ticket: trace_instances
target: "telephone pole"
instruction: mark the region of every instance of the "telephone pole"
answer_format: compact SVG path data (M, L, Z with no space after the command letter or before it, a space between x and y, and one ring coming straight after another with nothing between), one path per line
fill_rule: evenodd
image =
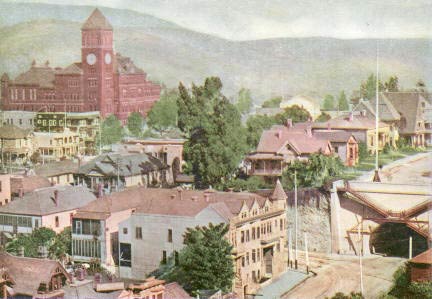
M296 171L295 169L294 176L294 187L295 211L295 269L299 268L298 267L298 225L298 214L297 207L298 203L297 194L297 178Z

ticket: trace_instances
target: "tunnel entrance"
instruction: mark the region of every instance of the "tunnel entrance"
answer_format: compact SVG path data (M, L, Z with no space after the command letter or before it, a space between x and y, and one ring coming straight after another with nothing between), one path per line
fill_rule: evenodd
M388 256L404 257L408 259L409 253L409 238L412 237L412 255L413 257L423 252L428 249L426 238L410 228L403 223L394 223L388 222L380 225L375 229L370 238L370 248L372 253L375 248L375 253L384 254Z

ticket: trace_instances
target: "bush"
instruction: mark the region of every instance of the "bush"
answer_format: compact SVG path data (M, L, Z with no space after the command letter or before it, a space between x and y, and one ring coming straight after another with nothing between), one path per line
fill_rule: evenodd
M381 297L384 299L389 299L393 297L403 299L432 299L432 282L410 282L410 275L409 266L406 264L404 264L394 273L393 278L393 285L388 295L391 297Z
M362 142L361 141L358 145L359 151L359 160L361 161L367 158L369 155L367 148L367 147L366 143Z
M350 294L346 295L345 294L341 292L338 292L330 298L326 297L326 299L364 299L364 296L359 292L351 292Z

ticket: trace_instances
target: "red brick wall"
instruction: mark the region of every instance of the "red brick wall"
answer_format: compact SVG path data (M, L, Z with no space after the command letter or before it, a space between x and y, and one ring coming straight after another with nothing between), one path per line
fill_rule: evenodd
M419 282L422 281L432 281L432 268L430 265L422 267L419 267L415 264L411 264L411 281Z

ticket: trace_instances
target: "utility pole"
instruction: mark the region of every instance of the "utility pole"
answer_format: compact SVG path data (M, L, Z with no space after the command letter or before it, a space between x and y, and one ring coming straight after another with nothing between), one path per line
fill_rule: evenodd
M117 158L117 192L121 191L120 190L120 183L119 168L120 158Z
M380 182L379 173L378 174L379 167L378 162L379 164L378 150L379 152L379 47L378 42L377 40L376 51L376 89L375 94L376 92L375 115L375 174L373 180L375 182Z
M292 268L293 251L292 250L292 239L291 228L289 228L288 233L288 262L288 266Z
M305 231L304 235L305 241L305 254L306 266L306 270L308 274L309 272L309 262L308 247L308 243L307 234Z
M297 178L296 171L295 169L294 176L294 192L295 204L295 269L299 268L298 267L298 225L298 217L297 204L298 206L297 197Z
M410 236L409 239L409 259L412 259L412 236Z
M364 294L363 281L363 270L362 263L363 245L363 241L362 236L364 235L360 232L362 228L362 221L363 221L362 219L360 224L359 222L358 229L358 236L359 244L358 249L359 257L360 275L360 288L361 294Z

